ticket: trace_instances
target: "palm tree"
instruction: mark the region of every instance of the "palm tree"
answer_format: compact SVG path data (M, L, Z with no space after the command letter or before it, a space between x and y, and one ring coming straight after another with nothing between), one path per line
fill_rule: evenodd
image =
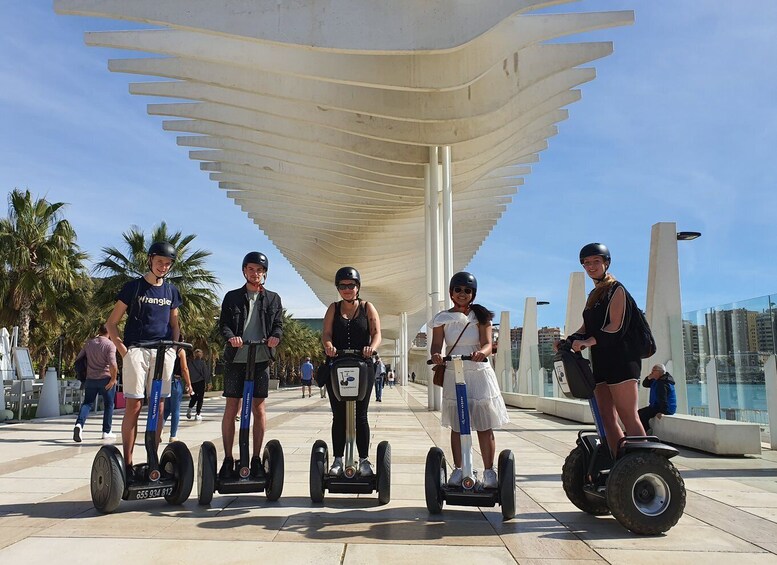
M18 324L20 329L19 342L21 346L28 346L33 313L37 321L52 321L77 303L64 297L78 295L87 275L83 263L89 257L76 245L76 234L70 223L62 217L63 202L50 203L44 198L34 199L29 190L14 189L9 195L8 217L0 220L0 319Z
M289 377L295 369L301 365L302 359L309 356L313 359L323 359L320 333L314 331L307 326L294 319L284 310L283 316L284 320L283 338L277 349L276 366L276 376L279 369L284 377Z
M147 249L153 241L168 241L176 248L177 258L167 277L179 290L183 301L180 311L181 327L186 339L207 341L214 317L218 312L218 302L214 291L218 284L218 280L213 273L205 268L205 259L212 253L201 249L191 249L191 243L197 236L193 234L183 235L181 231L168 232L167 224L163 222L152 230L151 237L147 239L140 227L134 226L128 231L122 234L126 249L125 253L115 247L103 247L102 252L102 259L96 266L97 273L108 273L95 293L95 300L104 307L112 306L118 293L127 282L142 276L148 271Z

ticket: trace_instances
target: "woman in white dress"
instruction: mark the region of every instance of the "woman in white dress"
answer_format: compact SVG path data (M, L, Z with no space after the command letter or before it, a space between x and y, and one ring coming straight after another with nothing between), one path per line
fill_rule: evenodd
M432 321L433 334L431 349L432 362L436 365L443 363L441 352L444 342L446 346L446 355L471 355L473 360L464 362L464 369L471 428L477 432L484 465L483 483L486 488L497 488L497 474L493 467L496 448L493 430L500 428L509 421L505 405L500 392L494 370L488 362L484 362L492 352L492 321L494 313L474 302L477 290L477 281L473 274L459 271L450 279L449 290L453 304L453 308L439 312ZM441 418L441 425L451 428L451 446L455 467L448 482L452 485L459 485L462 480L461 460L462 460L453 365L448 363L444 378Z

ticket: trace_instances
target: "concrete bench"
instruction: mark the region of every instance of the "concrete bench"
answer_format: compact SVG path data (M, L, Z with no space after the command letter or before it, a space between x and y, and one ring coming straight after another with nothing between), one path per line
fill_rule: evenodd
M513 407L534 409L536 408L537 396L528 394L515 393L501 392L506 405Z
M665 416L660 419L656 418L652 420L652 434L658 436L662 441L719 455L732 455L761 454L761 441L759 424L680 414Z
M569 420L592 425L594 421L588 401L575 399L538 397L536 404L537 411Z

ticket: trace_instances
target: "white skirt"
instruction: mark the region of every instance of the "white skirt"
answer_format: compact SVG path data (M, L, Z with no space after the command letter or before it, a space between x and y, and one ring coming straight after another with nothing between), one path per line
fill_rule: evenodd
M506 407L497 383L495 372L489 363L464 361L464 376L467 387L467 396L471 429L477 431L483 431L500 428L509 421ZM441 411L441 423L444 427L448 427L459 433L459 423L455 387L455 375L452 362L448 362L445 373Z

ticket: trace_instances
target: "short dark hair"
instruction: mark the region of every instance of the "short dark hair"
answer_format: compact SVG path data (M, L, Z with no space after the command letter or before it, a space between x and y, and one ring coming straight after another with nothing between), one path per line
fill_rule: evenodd
M98 334L101 335L107 335L108 333L107 327L106 324L102 324L99 329Z

